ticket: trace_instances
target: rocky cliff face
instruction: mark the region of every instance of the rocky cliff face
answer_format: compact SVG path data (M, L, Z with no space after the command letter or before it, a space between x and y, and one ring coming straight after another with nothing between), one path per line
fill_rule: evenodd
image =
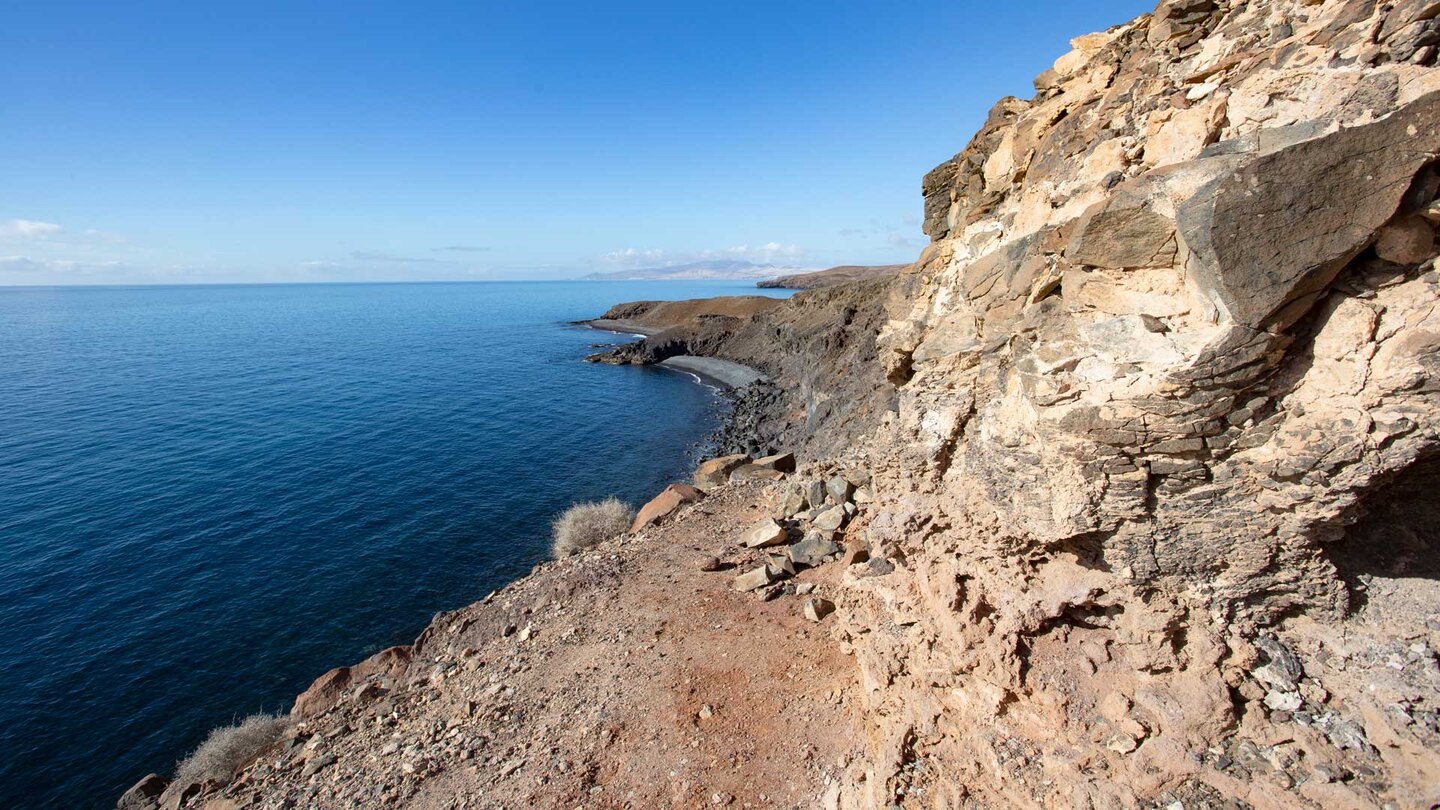
M1037 81L1033 100L1002 99L968 147L923 180L929 249L896 283L878 343L887 378L898 390L898 409L867 445L878 501L868 540L898 568L886 577L852 576L847 628L871 711L869 769L857 774L851 798L858 806L1120 806L1173 801L1262 806L1430 806L1440 801L1440 675L1437 671L1436 497L1421 495L1439 463L1440 279L1434 268L1440 145L1440 3L1166 0L1149 16L1082 38Z
M751 386L735 393L732 414L716 442L721 453L746 452L756 456L787 449L812 458L828 458L847 450L858 436L866 435L894 404L894 389L884 378L877 352L877 337L883 324L893 276L886 275L800 292L786 300L762 299L775 304L744 319L712 317L688 320L645 339L587 358L594 362L649 364L682 354L723 358L759 369L775 383ZM615 317L651 301L613 307L605 318Z

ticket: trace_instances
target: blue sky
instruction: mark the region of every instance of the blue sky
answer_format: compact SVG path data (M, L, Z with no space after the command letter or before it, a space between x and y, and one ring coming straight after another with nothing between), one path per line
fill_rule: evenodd
M294 3L17 3L7 6L0 53L0 284L410 280L572 277L581 273L724 257L803 267L909 261L922 245L919 184L922 173L961 149L1000 96L1034 94L1029 81L1068 49L1068 38L1129 20L1154 4L1134 1L944 2L510 2L444 4Z

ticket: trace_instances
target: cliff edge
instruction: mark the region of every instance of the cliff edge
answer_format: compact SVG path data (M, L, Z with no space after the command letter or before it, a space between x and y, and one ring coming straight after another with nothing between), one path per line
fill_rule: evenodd
M925 230L933 242L893 288L878 345L899 406L866 447L877 495L869 543L897 564L896 575L855 581L845 613L869 704L871 768L853 794L862 805L883 806L919 787L944 797L937 806L1110 806L1429 807L1440 801L1440 673L1437 669L1437 500L1413 496L1438 475L1436 226L1439 216L1440 78L1433 66L1440 27L1435 3L1166 0L1149 16L1082 38L1037 81L1035 99L1003 99L966 149L925 176Z

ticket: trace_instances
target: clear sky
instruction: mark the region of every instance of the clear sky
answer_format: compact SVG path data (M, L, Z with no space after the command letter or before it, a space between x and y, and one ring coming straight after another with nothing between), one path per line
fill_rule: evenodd
M463 2L459 3L7 3L0 50L0 285L24 284L544 278L723 257L804 267L909 261L921 248L919 182L924 172L961 149L1000 96L1034 94L1029 81L1068 49L1067 39L1125 21L1153 7L1153 0L758 2Z

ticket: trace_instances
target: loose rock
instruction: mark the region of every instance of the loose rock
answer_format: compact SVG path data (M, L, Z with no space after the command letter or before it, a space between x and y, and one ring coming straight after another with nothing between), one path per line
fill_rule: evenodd
M704 493L696 487L686 484L676 483L670 485L661 493L641 508L631 526L630 532L635 533L647 526L654 524L678 510L682 505L699 501L704 497Z
M731 472L737 468L749 463L751 457L741 454L734 454L720 457L703 462L696 470L693 477L694 485L703 492L722 485L729 481Z
M763 565L735 578L733 585L734 589L742 592L751 591L765 586L771 583L773 579L769 565Z
M813 622L819 622L835 610L835 604L827 599L816 597L812 597L805 600L803 611L806 618Z
M788 536L787 530L772 519L767 518L760 521L745 530L739 540L740 544L747 548L761 548L783 544Z
M789 558L797 565L810 566L815 566L820 564L831 555L839 552L839 546L833 542L824 538L817 532L810 532L798 543L788 549Z

